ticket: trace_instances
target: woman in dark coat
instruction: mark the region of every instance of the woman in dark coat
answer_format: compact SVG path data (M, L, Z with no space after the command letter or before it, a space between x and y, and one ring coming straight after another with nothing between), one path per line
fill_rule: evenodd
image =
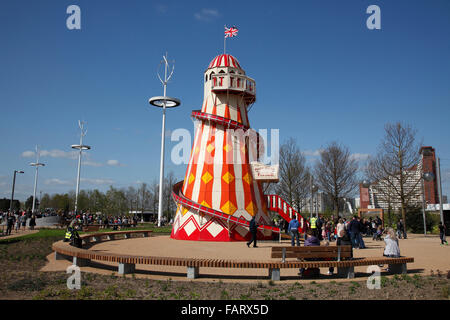
M30 229L30 230L34 230L34 226L36 225L35 219L36 219L35 215L33 214L30 219L29 225Z

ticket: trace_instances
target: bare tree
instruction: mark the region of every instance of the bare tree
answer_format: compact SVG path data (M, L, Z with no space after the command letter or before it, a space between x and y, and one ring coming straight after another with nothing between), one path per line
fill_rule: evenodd
M320 152L320 159L315 163L314 172L318 188L332 197L335 214L339 215L339 199L351 196L358 184L356 175L358 168L358 163L356 159L352 158L348 147L342 145L332 141L327 147Z
M296 144L296 142L293 138L289 138L284 144L280 146L279 167L279 177L280 181L275 186L275 191L286 201L290 204L293 205L296 210L300 210L302 202L305 198L308 192L308 178L309 174L305 158Z
M150 193L148 189L147 183L142 183L138 190L140 203L140 207L142 214L149 205L150 195Z
M165 177L163 195L164 200L165 198L164 211L168 222L170 219L174 217L176 205L172 198L172 191L173 185L177 182L175 178L174 173L172 171Z
M136 200L137 197L136 196L138 192L133 186L129 186L125 193L129 207L129 211L131 212L133 211L137 212L137 208L138 204Z
M154 214L158 212L159 194L159 183L155 180L151 183L150 188L150 194L151 196L150 205Z
M385 135L377 151L377 155L369 160L367 168L365 171L367 177L372 182L371 186L386 203L389 199L389 204L400 206L403 221L406 229L406 209L413 204L413 200L417 198L417 194L420 194L420 171L418 167L420 160L419 148L421 144L416 141L415 135L417 131L409 125L405 125L398 122L393 124L389 123L385 125Z

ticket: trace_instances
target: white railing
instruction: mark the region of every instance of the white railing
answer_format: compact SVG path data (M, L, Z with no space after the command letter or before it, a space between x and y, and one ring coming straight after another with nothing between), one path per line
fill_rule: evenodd
M216 74L211 76L212 85L211 83L212 90L231 90L243 92L253 95L255 95L256 91L256 86L254 80L243 75L226 73L221 74Z

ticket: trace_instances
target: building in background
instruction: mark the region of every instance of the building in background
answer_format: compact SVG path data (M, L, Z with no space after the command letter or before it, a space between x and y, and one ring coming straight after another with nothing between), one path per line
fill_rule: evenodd
M401 204L398 198L391 198L387 195L394 193L389 191L389 188L393 188L385 181L377 181L368 188L364 188L362 184L359 185L360 193L360 208L365 209L372 209L376 208L389 209L401 209ZM422 183L417 180L420 180L423 172L432 172L435 178L437 176L436 167L436 162L435 149L430 146L425 146L420 148L419 152L423 155L423 160L408 170L415 171L414 175L409 175L409 179L406 183L406 187L414 188L411 199L410 204L420 207L422 206L423 197L422 190ZM431 181L424 181L424 187L425 203L428 205L439 203L438 189L437 184L437 180L436 178Z

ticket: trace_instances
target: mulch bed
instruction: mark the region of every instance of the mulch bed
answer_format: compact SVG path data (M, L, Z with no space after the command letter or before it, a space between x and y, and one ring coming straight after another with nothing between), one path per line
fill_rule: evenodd
M381 289L369 290L366 285L366 281L355 281L347 282L332 281L325 283L299 281L295 283L281 284L266 280L256 281L252 283L231 283L219 281L201 282L193 282L166 280L137 279L133 275L119 276L115 273L104 275L83 272L81 276L81 290L71 290L67 288L67 279L69 275L64 272L42 272L38 271L46 264L46 256L51 253L51 244L61 238L49 237L0 242L0 282L0 299L27 300L35 299L40 300L63 299L114 300L118 299L161 300L304 300L406 300L414 299L423 300L446 300L450 298L450 275L437 270L430 276L412 275L397 275L389 277L381 276Z

